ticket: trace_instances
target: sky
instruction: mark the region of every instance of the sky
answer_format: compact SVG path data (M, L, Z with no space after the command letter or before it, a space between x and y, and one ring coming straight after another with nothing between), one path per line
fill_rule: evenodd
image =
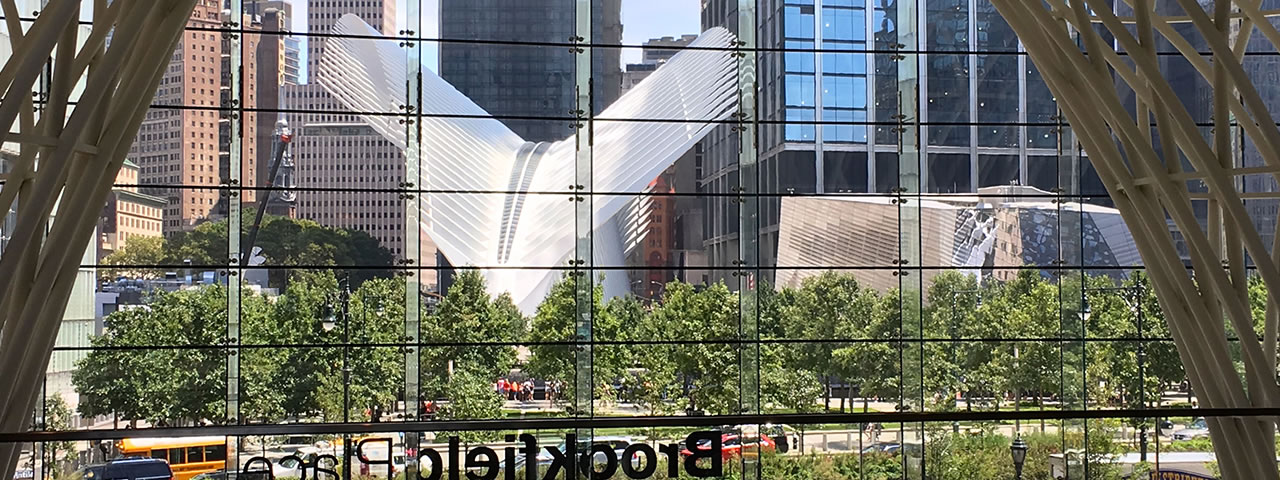
M622 0L623 44L628 45L639 45L651 38L700 33L700 0ZM424 31L419 33L425 38L432 38L438 35L438 0L421 0ZM306 0L291 0L295 6L291 29L295 31L306 31ZM439 53L434 44L428 43L424 56L424 65L435 71ZM622 52L622 64L639 63L642 55L640 48L625 48ZM405 9L397 11L399 28L407 25ZM304 48L302 64L306 64ZM401 6L407 0L399 0Z

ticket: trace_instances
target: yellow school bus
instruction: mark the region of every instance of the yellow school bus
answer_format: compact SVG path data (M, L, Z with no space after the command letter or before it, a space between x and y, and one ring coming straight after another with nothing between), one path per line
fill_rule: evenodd
M167 460L173 472L173 480L187 480L199 474L224 469L227 456L226 437L216 436L201 437L153 438L138 438L122 440L117 446L124 457L146 457Z

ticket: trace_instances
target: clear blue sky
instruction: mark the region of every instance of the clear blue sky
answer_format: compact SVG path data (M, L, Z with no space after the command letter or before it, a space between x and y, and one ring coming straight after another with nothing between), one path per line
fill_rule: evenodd
M622 0L623 43L629 45L638 45L651 38L700 33L700 0ZM438 33L438 0L421 0L424 30L421 34L425 37L435 37ZM294 5L293 31L306 31L306 0L291 0ZM622 64L640 62L641 50L636 48L623 49ZM424 63L433 70L437 64L437 51L433 44L424 53ZM400 26L407 24L405 11L398 12Z

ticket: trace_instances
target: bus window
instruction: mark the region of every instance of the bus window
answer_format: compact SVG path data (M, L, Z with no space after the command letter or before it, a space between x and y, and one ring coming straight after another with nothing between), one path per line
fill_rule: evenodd
M167 449L153 449L151 452L151 457L158 459L163 459L167 461L168 456Z
M168 462L172 465L176 465L180 464L185 463L183 456L184 450L183 448L172 448L168 450Z
M204 447L204 461L226 461L226 444L220 444L218 445L209 445Z
M202 455L203 448L199 446L193 447L186 447L186 463L195 463L203 461L203 453Z

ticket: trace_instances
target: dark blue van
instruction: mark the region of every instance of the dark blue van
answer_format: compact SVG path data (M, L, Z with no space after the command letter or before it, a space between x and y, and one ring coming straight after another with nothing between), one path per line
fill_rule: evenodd
M173 480L173 474L169 465L165 460L149 458L125 458L98 465L84 467L80 472L82 480Z

